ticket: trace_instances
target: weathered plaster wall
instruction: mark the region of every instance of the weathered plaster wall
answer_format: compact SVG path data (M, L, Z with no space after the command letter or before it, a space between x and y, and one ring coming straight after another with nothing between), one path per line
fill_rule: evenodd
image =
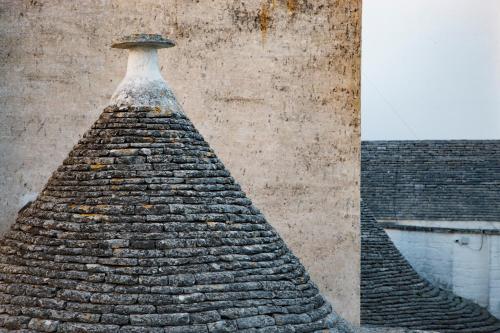
M160 52L163 71L188 115L251 197L306 265L323 292L331 298L337 310L349 320L357 322L359 315L359 177L360 0L205 0L174 1L144 0L131 1L105 0L68 1L58 0L0 0L0 158L1 228L4 232L14 220L18 209L39 191L49 176L102 110L125 71L126 53L108 48L115 36L139 32L164 33L177 40L178 47Z

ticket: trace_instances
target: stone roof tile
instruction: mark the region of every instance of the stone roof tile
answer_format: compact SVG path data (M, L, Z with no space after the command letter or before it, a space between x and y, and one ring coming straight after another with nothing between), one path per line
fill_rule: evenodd
M442 220L465 221L500 221L500 155L500 140L424 140L420 141L363 141L361 152L362 163L361 168L361 195L378 220Z
M107 107L54 173L35 202L21 211L10 231L0 241L0 331L77 333L84 332L106 333L145 332L171 333L262 332L351 332L349 326L336 314L311 280L302 265L256 207L252 203L181 109L159 71L155 43L170 43L157 36L140 35L132 37L131 53L128 73L113 96L112 106Z
M500 321L494 317L485 309L448 291L436 287L418 275L398 250L363 202L361 216L361 324L368 325L394 327L443 332L485 333L500 332Z

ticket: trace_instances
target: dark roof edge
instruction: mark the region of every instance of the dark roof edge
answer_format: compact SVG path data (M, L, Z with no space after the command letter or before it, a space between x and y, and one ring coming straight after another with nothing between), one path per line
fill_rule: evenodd
M450 140L442 139L426 139L424 140L362 140L361 143L364 144L370 144L391 143L500 143L500 139L448 139Z
M423 226L405 225L389 222L377 222L385 229L392 229L408 231L424 232L445 233L458 233L475 234L496 235L500 235L500 229L483 229L475 228L471 229L461 228L432 227Z

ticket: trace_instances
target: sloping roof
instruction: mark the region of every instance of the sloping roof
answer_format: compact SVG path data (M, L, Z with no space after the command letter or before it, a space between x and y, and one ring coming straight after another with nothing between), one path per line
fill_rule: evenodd
M27 332L139 332L187 333L210 332L311 332L334 327L335 332L350 331L321 295L302 265L251 202L189 120L181 113L166 113L156 108L124 108L108 107L53 175L36 201L20 214L12 229L0 242L0 325L5 331L23 329Z
M361 151L362 163L361 196L378 219L439 220L478 221L500 221L500 148L500 140L448 140L446 141L363 141Z
M394 245L384 230L379 225L366 206L362 203L361 222L361 323L365 325L372 325L437 331L442 332L500 332L500 322L486 310L472 302L461 298L448 291L436 287L418 275L404 258Z

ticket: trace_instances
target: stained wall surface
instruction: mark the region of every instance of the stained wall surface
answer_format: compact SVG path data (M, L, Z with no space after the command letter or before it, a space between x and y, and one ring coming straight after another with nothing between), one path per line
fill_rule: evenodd
M359 120L360 56L360 0L323 0L183 1L139 0L135 1L89 0L80 2L56 0L0 0L0 138L0 231L5 231L13 223L18 209L34 197L71 148L99 115L125 71L126 52L109 49L111 39L125 34L141 32L165 34L177 40L178 47L160 52L162 70L186 112L254 202L264 213L309 270L313 278L341 315L356 323L359 317L359 158L360 136Z

